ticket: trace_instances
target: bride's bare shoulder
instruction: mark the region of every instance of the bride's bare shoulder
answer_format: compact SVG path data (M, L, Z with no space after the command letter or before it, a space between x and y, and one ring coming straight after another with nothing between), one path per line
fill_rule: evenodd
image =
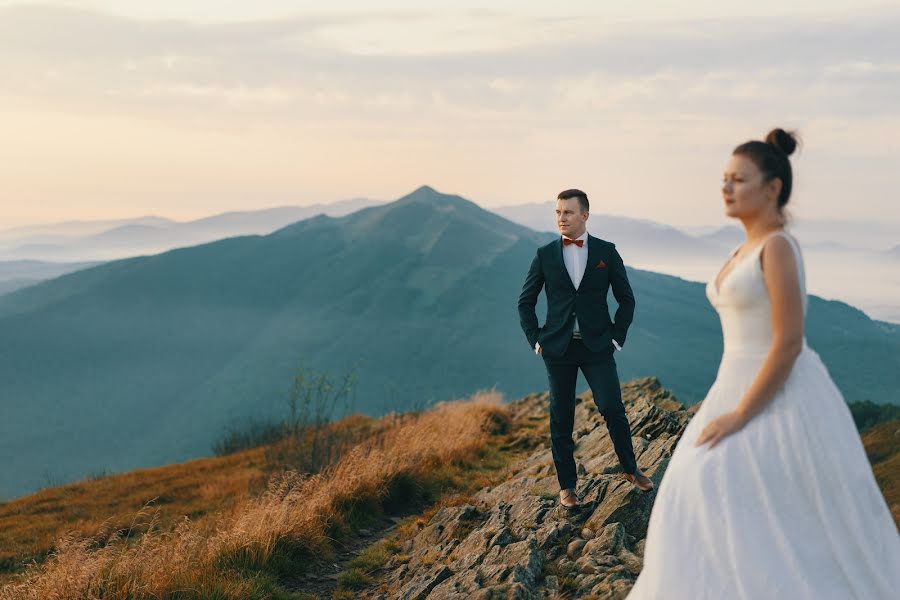
M759 258L763 271L782 276L796 279L797 269L797 258L793 245L797 242L792 240L787 232L779 231L769 237L764 243Z

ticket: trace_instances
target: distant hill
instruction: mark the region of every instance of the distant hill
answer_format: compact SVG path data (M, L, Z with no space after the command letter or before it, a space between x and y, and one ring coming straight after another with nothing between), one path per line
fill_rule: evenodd
M95 265L95 262L64 263L58 263L29 260L17 260L15 261L0 261L0 294L6 293L23 288L43 280L50 279L68 273Z
M689 235L673 227L652 221L592 212L589 218L589 229L593 235L615 242L627 260L638 262L657 259L661 256L675 257L682 256L701 256L716 253L719 245L715 238L711 241ZM555 202L544 202L494 208L491 210L510 220L538 231L557 232L555 221Z
M264 236L246 236L95 266L0 297L0 456L16 456L0 477L0 497L19 495L52 480L63 482L96 470L116 471L180 461L208 454L212 441L233 418L281 413L296 369L302 364L335 373L360 361L356 408L373 415L495 386L512 398L547 386L543 363L530 349L520 329L515 304L526 271L537 246L555 237L511 222L464 199L424 187L392 203L365 208L341 218L315 216ZM721 350L720 324L699 283L634 269L628 271L637 297L636 319L624 351L616 356L622 379L654 374L688 404L702 398L715 375ZM811 298L807 334L849 400L898 403L900 383L900 327L874 321L849 305Z
M377 203L366 199L352 199L333 203L280 207L250 211L229 212L190 221L180 222L158 217L96 221L79 221L22 227L0 231L0 259L38 259L47 261L108 260L143 254L153 254L179 247L194 245L228 237L252 234L266 234L296 221L318 214L340 216Z

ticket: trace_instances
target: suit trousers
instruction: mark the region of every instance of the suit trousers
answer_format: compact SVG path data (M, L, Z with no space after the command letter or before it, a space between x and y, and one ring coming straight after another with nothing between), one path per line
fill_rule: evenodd
M625 473L634 474L637 468L632 444L630 427L621 397L621 392L612 345L608 351L594 352L588 349L581 339L572 338L563 357L543 357L548 375L550 391L550 426L552 453L560 489L575 488L577 479L573 435L577 373L580 368L592 391L594 402L604 419L621 467Z

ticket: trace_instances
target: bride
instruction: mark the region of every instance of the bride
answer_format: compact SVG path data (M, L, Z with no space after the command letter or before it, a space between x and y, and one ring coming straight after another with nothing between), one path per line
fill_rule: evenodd
M707 297L720 316L725 347L715 382L678 443L661 482L649 522L643 568L628 599L861 599L897 598L900 593L900 536L875 480L847 406L816 352L807 346L803 328L807 303L802 256L797 242L783 229L783 210L791 195L792 173L789 157L797 145L795 136L777 128L762 141L751 141L737 146L726 168L722 189L726 215L740 219L746 231L746 242L739 246L706 289Z

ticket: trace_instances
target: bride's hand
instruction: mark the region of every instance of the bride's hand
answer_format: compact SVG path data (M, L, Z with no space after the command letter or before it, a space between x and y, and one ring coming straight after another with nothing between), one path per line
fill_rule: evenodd
M696 445L699 446L710 441L710 449L714 447L724 438L740 430L746 424L746 420L736 412L730 412L719 416L710 422L703 430L697 440Z

